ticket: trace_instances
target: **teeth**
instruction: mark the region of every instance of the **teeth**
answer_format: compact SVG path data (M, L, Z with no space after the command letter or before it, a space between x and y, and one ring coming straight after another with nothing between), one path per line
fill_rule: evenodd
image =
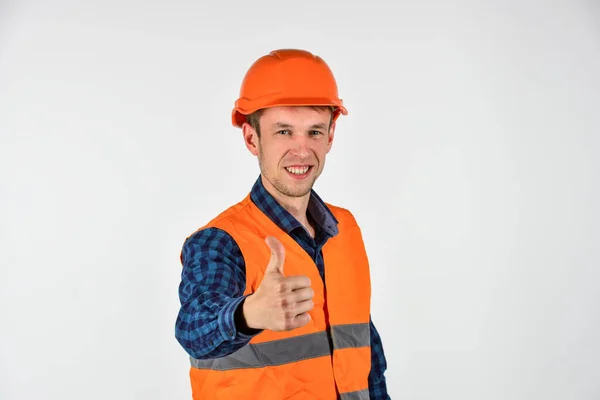
M300 175L304 174L308 171L309 167L304 167L300 168L294 167L287 167L286 170L293 174Z

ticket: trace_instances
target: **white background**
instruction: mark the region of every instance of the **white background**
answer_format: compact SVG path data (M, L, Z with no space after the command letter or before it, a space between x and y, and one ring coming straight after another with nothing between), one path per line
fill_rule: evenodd
M596 1L463 1L275 2L132 1L0 1L0 399L189 399L188 359L173 336L178 305L179 251L186 236L247 193L259 173L257 161L244 147L240 131L231 126L230 114L243 75L254 60L276 48L301 47L324 57L334 72L350 115L340 118L334 146L315 189L327 201L351 209L363 230L373 274L373 317L383 339L388 362L387 380L392 399L513 399L600 400L600 188L600 4Z

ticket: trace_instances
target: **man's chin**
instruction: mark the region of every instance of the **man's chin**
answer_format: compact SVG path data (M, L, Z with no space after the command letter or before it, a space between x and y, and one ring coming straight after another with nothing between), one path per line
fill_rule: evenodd
M277 188L280 192L288 197L299 198L303 197L310 193L311 189L311 188L301 190L295 189L296 190L292 190L289 188Z
M312 189L314 182L305 182L288 185L289 184L281 184L281 182L277 182L279 183L275 186L278 191L286 196L291 197L298 198L303 197L310 193Z

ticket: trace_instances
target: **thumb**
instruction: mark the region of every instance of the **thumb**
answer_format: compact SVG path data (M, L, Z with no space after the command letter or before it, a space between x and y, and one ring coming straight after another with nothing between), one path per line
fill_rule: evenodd
M285 258L285 249L283 245L279 240L272 236L270 236L264 239L271 251L271 257L266 269L266 272L277 272L283 275L284 271L283 267Z

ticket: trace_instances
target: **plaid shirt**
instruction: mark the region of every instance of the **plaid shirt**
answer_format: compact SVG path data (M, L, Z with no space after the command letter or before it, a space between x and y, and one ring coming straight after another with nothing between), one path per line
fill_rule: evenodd
M245 283L245 263L239 247L229 234L217 228L211 227L197 232L187 239L182 248L182 259L183 267L179 293L181 307L176 321L175 334L178 341L189 355L198 359L221 357L232 353L249 343L252 337L237 331L234 319L235 311L244 299ZM304 227L266 191L259 176L251 190L250 197L257 207L300 244L315 262L323 280L325 267L321 250L328 239L337 234L337 221L320 197L312 190L308 206L308 214L316 224L316 238L312 238ZM380 337L371 319L370 324L371 350L372 359L369 380L369 391L371 400L389 400L384 374L387 365Z

